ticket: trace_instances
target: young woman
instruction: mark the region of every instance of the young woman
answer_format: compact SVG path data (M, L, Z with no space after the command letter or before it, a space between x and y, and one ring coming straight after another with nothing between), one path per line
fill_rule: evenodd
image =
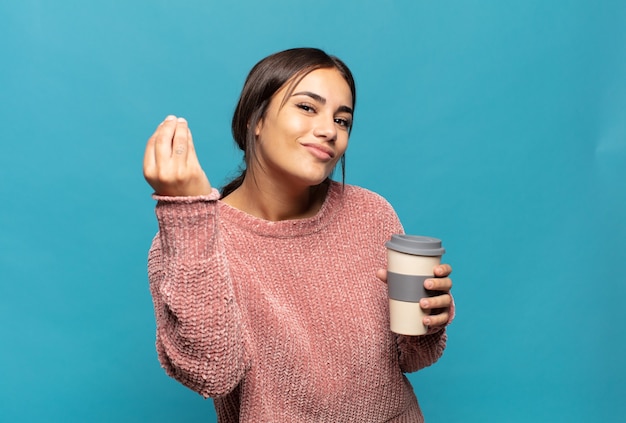
M350 70L340 60L317 49L302 48L279 52L264 59L252 69L244 85L232 122L233 137L244 153L245 170L220 193L211 186L198 161L187 121L169 115L148 141L144 162L144 176L154 190L159 231L149 252L149 277L156 315L158 357L168 374L205 397L213 397L219 422L419 422L424 420L411 386L404 374L433 364L445 350L446 326L452 319L450 266L444 264L434 269L435 277L424 282L427 288L441 291L441 295L422 301L421 306L432 313L423 322L430 328L427 335L411 337L394 334L389 331L385 241L404 230L391 206L381 197L365 189L333 181L329 178L338 163L343 167L355 106L355 86Z

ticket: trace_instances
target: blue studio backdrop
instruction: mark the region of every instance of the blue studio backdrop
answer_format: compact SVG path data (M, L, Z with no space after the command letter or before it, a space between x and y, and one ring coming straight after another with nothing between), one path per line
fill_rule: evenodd
M219 186L238 169L240 157L231 140L229 121L246 74L259 59L275 51L298 46L317 46L347 61L359 84L355 123L347 155L347 183L364 186L385 196L394 205L408 232L441 237L447 250L445 261L452 263L458 312L444 357L434 366L410 376L428 422L622 422L626 413L625 237L626 230L626 1L425 1L278 1L142 0L97 2L77 0L3 0L0 4L0 118L2 133L0 160L0 363L0 422L215 422L212 404L166 376L155 357L154 320L146 273L146 253L157 229L150 189L141 176L144 142L168 113L189 119L201 162L213 184Z

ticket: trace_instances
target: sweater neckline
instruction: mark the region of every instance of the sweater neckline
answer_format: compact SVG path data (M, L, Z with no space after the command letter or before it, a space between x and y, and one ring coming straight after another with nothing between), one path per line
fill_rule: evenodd
M270 221L249 214L231 206L222 201L218 201L220 218L225 220L241 228L262 236L282 238L298 237L318 232L328 225L331 220L341 201L343 185L335 181L330 181L326 196L322 205L316 214L310 217L298 219L291 219L279 221Z

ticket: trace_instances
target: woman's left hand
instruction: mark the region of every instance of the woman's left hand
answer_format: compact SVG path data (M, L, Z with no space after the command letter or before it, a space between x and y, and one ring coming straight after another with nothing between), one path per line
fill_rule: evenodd
M420 306L428 315L424 317L423 324L429 328L429 332L435 332L449 323L451 310L452 300L450 293L452 286L452 280L448 277L452 271L451 265L446 264L442 264L435 267L433 271L434 277L424 280L424 287L429 290L439 291L440 295L424 298L420 300ZM377 277L386 283L387 279L387 273L385 269L379 269L377 272Z

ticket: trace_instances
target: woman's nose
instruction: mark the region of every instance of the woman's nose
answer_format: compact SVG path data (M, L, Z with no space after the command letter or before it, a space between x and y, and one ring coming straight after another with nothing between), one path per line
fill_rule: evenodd
M319 116L315 124L314 134L318 137L324 138L329 141L334 141L337 135L337 131L336 124L334 120L334 116L329 117L327 116Z

